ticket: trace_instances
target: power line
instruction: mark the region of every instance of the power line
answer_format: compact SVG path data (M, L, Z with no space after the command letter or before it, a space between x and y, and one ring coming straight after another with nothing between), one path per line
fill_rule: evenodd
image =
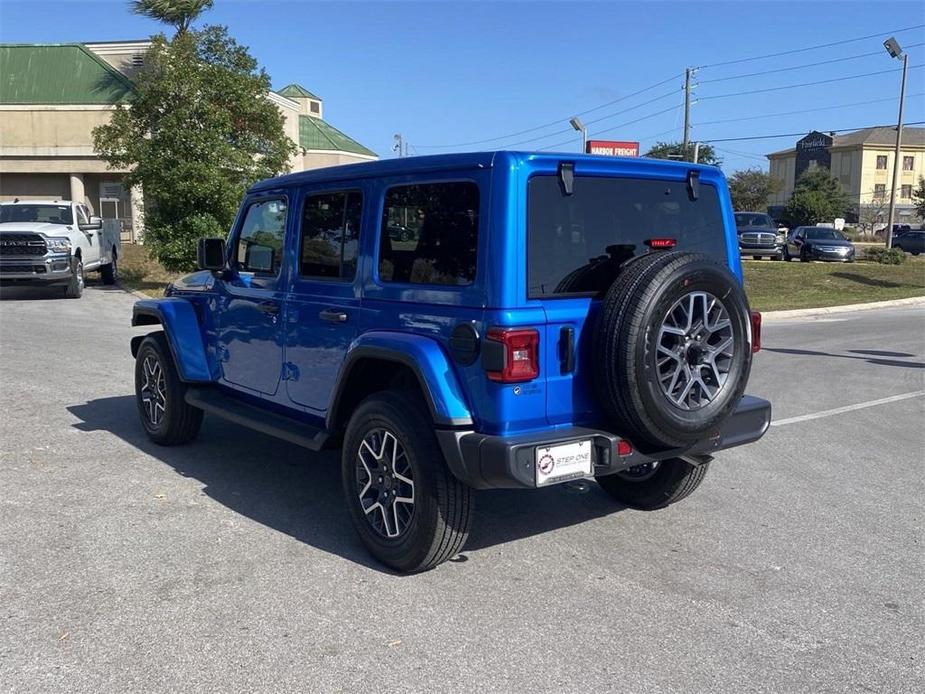
M796 133L783 133L771 135L765 135L746 137L711 139L700 139L699 141L706 143L749 141L781 138L786 137L801 137L807 134L806 132L798 132ZM857 127L836 129L824 128L815 129L822 132L838 133L843 132L851 132L870 128L881 127L895 128L895 126L871 125ZM904 124L904 126L920 125L925 124L925 121L916 121Z
M896 96L887 97L871 100L829 106L774 113L764 113L760 115L700 122L696 125L700 126L731 123L752 120L762 120L767 118L791 115L798 115L821 111L887 102L896 102ZM925 92L907 95L907 99L914 97L925 96Z
M920 24L904 28L888 31L879 32L863 36L846 39L834 42L773 53L762 55L714 63L703 66L705 68L712 68L759 60L826 48L852 43L873 38L880 38L885 35L896 34L923 28L925 24Z
M639 118L599 131L597 132L602 134L628 126L668 112L676 109L678 106L672 106L668 108L654 113L648 114ZM540 148L540 151L545 151L564 145L569 144L571 140L560 142Z
M676 74L668 78L639 90L586 110L573 113L568 116L534 127L500 136L462 143L443 145L418 145L422 149L441 149L457 147L465 147L503 140L544 129L567 121L569 117L586 115L608 107L652 90L679 78L682 74ZM541 139L540 136L532 139Z
M893 68L889 69L866 73L810 82L773 87L754 90L742 91L716 95L700 97L700 100L709 100L747 95L818 85L844 81L885 74L899 71L902 68ZM924 64L919 64L908 67L910 70L923 67Z
M881 56L884 52L881 50L850 56L787 67L723 77L704 80L700 80L697 84L703 84L727 81L778 73L801 69L854 60L875 56ZM905 46L905 50L919 47L925 45L925 41Z

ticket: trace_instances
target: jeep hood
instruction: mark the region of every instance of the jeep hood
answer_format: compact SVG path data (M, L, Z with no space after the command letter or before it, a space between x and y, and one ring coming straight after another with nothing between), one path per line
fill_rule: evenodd
M66 225L49 223L33 222L5 222L0 224L0 233L9 232L30 232L42 234L46 236L67 236L75 230L74 225Z

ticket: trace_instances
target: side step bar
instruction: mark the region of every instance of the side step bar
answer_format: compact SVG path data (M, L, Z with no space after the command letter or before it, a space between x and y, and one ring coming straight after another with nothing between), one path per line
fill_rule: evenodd
M187 403L204 411L218 416L254 430L288 441L314 451L321 450L328 437L328 432L285 415L267 411L231 397L210 387L189 387L184 398Z

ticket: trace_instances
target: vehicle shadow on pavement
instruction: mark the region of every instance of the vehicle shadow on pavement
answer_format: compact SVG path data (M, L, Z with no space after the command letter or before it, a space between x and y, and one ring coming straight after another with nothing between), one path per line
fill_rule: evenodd
M66 407L80 421L72 425L80 431L107 431L151 457L173 468L178 474L201 481L203 493L237 513L312 546L376 570L392 573L368 555L352 526L345 506L340 479L339 450L313 453L295 445L238 426L218 418L206 416L200 436L191 444L175 447L161 447L150 441L139 423L133 395L96 399L83 404ZM463 551L483 549L609 515L623 509L592 482L578 488L559 485L541 490L497 490L476 492L476 511L470 537Z
M827 352L802 349L762 347L762 351L791 355L832 357L855 360L861 360L874 365L894 366L915 369L925 369L925 363L913 361L900 361L896 359L878 358L874 356L878 352L859 350L851 350L852 354L838 354ZM916 355L902 353L884 353L884 355L912 357Z

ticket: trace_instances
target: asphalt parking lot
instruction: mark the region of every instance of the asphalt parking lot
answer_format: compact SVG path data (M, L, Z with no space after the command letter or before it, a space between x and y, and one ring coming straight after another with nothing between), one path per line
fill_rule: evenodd
M367 558L343 507L334 454L318 455L208 417L197 443L169 450L149 444L136 419L129 348L132 295L93 285L79 301L2 292L0 315L0 691L491 692L921 692L925 627L924 470L925 452L925 307L916 307L767 323L749 391L774 402L776 424L758 444L720 454L700 490L680 505L652 514L620 509L593 484L585 492L562 486L535 492L480 492L472 536L461 557L431 572L409 577L390 574Z

